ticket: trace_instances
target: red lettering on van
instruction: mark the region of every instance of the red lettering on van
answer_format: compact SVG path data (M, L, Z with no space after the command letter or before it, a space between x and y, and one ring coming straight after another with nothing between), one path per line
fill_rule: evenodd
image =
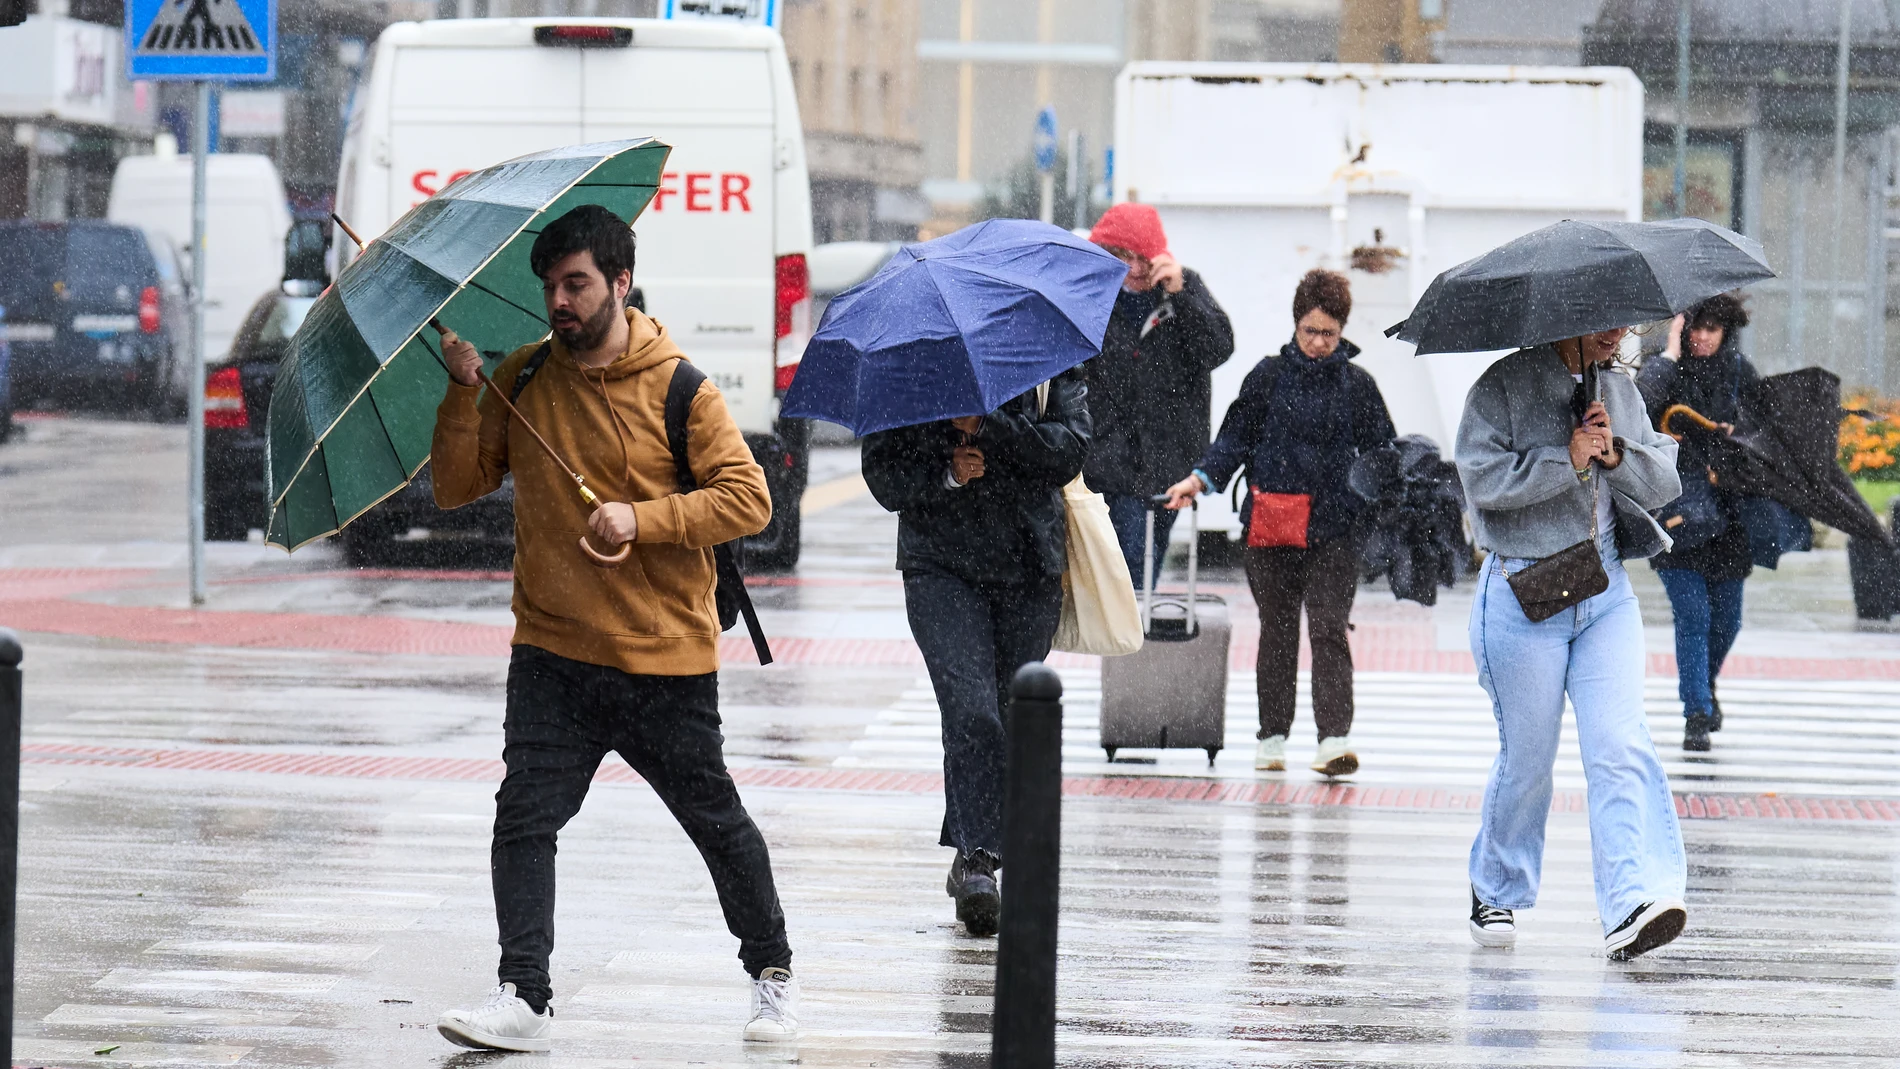
M709 199L713 193L710 184L713 175L709 173L688 173L685 177L685 194L686 210L690 212L709 212L713 210Z
M419 170L412 176L412 187L418 192L426 196L432 195L438 191L439 187L435 187L425 184L425 180L432 180L437 177L438 172L434 170Z
M472 173L470 170L460 170L451 174L442 188L446 188L462 178Z
M657 187L653 197L651 206L654 211L664 211L665 198L670 195L679 195L679 191L671 185L678 177L677 173L668 172L662 174L660 183Z
M730 211L730 202L737 199L741 211L747 212L751 211L747 194L750 184L750 178L744 174L724 173L720 175L720 212Z
M749 196L752 179L744 173L685 172L683 190L680 184L682 173L668 172L662 174L649 206L653 212L664 211L667 197L682 196L685 210L691 212L752 212ZM712 183L718 177L718 208L713 207L714 190Z

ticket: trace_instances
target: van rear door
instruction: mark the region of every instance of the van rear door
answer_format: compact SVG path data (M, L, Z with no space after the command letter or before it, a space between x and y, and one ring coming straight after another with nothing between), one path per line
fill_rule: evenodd
M580 119L580 54L574 50L525 47L409 47L395 49L387 152L391 166L387 202L380 216L390 223L464 173L529 153L582 142Z
M775 322L774 90L769 52L762 49L639 47L582 51L583 141L603 141L651 135L673 147L658 192L638 222L637 283L643 288L649 312L666 324L683 350L716 382L742 431L770 433L777 412L773 387Z

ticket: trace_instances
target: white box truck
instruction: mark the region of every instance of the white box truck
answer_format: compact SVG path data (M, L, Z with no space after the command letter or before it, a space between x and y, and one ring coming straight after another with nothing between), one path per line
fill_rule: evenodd
M689 357L717 384L767 474L773 493L774 523L748 547L758 563L787 567L799 554L798 504L807 473L804 421L778 421L778 397L789 384L810 331L808 255L812 242L810 197L800 119L782 39L774 29L720 22L584 18L495 18L393 24L380 35L346 130L336 210L367 241L443 186L470 171L524 154L564 145L651 136L672 146L661 187L636 225L636 277L647 311L666 324Z
M284 275L286 236L293 222L280 176L269 156L215 153L207 157L205 347L207 363L222 361L243 319L259 297L278 288ZM116 165L106 213L110 221L138 226L163 235L185 258L187 276L192 232L192 167L190 157L174 154L127 156Z
M1401 434L1427 434L1449 452L1468 388L1496 354L1413 356L1410 346L1384 337L1438 273L1524 233L1563 219L1640 219L1644 89L1633 73L1622 68L1141 62L1126 66L1117 80L1113 197L1156 206L1177 259L1200 272L1234 322L1236 356L1214 374L1213 421L1216 430L1248 369L1292 338L1291 295L1300 276L1314 267L1343 271L1352 282L1354 306L1346 334L1365 351L1359 360L1377 379ZM1239 528L1224 498L1203 511L1202 527Z

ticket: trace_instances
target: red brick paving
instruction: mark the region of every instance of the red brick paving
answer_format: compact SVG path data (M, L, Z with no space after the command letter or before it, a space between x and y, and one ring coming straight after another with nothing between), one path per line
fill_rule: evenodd
M113 604L80 599L78 595L149 584L152 570L87 568L0 569L0 625L23 631L95 637L136 643L389 654L506 657L512 629L502 626L387 616L197 610ZM1350 640L1360 670L1468 674L1475 668L1467 650L1437 648L1437 629L1427 622L1369 620L1357 623ZM912 640L777 638L771 642L778 663L807 666L922 667L922 657ZM1807 658L1736 655L1726 661L1724 675L1731 678L1842 680L1900 680L1900 658ZM239 583L345 577L370 580L491 581L507 577L505 572L378 571L302 573L240 578ZM1229 665L1244 669L1253 663L1258 628L1244 621L1235 627ZM728 664L757 664L749 639L737 632L722 639L721 656ZM1655 652L1648 657L1648 672L1665 677L1676 674L1673 655ZM1092 666L1096 658L1056 653L1050 662L1064 666ZM794 577L767 577L771 586L801 581Z
M146 770L255 773L350 778L499 783L504 766L496 759L406 757L197 749L151 749L29 742L22 746L23 764L101 766ZM1432 788L1366 787L1336 783L1293 784L1172 777L1074 776L1063 779L1063 793L1067 797L1437 811L1478 809L1481 792ZM1686 819L1746 818L1900 822L1900 804L1881 799L1690 793L1675 794L1677 814ZM746 787L936 794L942 791L942 776L936 773L822 768L734 768L733 780ZM595 778L602 783L639 784L643 781L622 763L604 762ZM1575 813L1587 811L1584 791L1557 791L1552 811Z

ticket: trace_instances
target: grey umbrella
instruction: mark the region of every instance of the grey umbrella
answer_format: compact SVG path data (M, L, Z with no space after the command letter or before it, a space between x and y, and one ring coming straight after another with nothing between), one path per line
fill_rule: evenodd
M1416 345L1418 354L1476 352L1527 347L1621 326L1666 319L1707 298L1773 276L1758 242L1701 219L1681 219L1657 222L1565 221L1540 229L1439 274L1407 318L1385 333Z

